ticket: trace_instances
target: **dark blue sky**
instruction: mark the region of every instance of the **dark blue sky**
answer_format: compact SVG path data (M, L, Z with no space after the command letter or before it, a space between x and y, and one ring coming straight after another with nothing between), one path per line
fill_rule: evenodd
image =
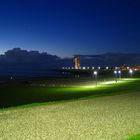
M0 53L2 53L9 49L16 47L21 47L22 49L33 50L46 51L49 53L64 57L65 56L70 56L74 54L93 54L111 52L140 52L140 0L0 0Z

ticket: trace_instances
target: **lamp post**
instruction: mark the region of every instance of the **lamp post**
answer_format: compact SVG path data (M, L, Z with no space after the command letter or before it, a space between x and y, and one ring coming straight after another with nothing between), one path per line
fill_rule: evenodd
M97 81L98 83L97 77L98 73L99 72L95 71L93 73L95 77L96 83L96 87L97 85Z
M133 71L131 68L129 71L131 77L132 79Z
M116 70L114 71L116 82L117 84L117 71Z
M108 68L110 67L106 67L106 70L110 69Z
M119 77L121 80L121 74L122 74L121 70L118 71Z

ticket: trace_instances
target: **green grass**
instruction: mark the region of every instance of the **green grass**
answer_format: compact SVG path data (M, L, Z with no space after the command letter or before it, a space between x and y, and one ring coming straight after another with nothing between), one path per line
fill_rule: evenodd
M84 140L89 140L94 139L101 140L121 140L125 139L134 134L139 134L140 130L140 120L139 118L140 114L139 109L140 111L140 79L124 79L117 83L105 83L107 82L100 83L96 88L94 84L88 85L72 87L36 87L22 86L18 87L14 86L2 87L0 89L0 104L2 100L4 105L8 105L13 106L17 105L20 109L14 107L11 109L6 109L0 110L0 139L4 139L7 140L11 139L18 140L22 140L26 139L29 140L33 139L42 140L48 139L53 140L57 139ZM127 140L139 140L139 135L135 135ZM99 98L94 97L104 96ZM62 102L55 102L59 100ZM20 105L26 105L24 106L18 106ZM38 102L43 102L41 104ZM69 99L73 99L69 101ZM46 105L51 104L53 105Z
M140 134L136 135L135 135L127 139L128 140L140 140Z
M72 100L59 103L57 102L51 105L44 105L46 104L26 108L26 107L18 109L18 108L9 109L5 109L2 111L0 111L0 139L3 140L10 140L8 139L15 140L46 140L46 139L51 140L60 140L58 139L67 140L124 140L130 136L134 134L139 134L140 130L140 118L139 120L140 112L140 92L136 91L126 92L129 94L124 94L124 91L119 90L120 95L112 96L105 96L97 98L92 98L90 97L83 100L76 100L72 101Z
M123 91L125 91L123 93L128 93L134 91L140 91L140 87L139 89L140 83L140 79L132 78L134 79L124 79L117 83L111 83L109 84L105 82L101 83L96 87L95 88L95 83L90 85L79 86L71 87L49 87L29 86L1 86L0 89L0 108L10 107L29 104L35 103L39 103L56 101L74 99L88 97L92 98L93 97L111 95L122 94L122 90Z

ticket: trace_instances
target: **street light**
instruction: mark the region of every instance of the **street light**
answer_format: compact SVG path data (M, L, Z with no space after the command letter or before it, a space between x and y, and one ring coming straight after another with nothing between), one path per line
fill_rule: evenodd
M121 80L121 71L120 70L118 71L119 77Z
M130 68L129 72L132 78L133 72L133 70L131 69Z
M106 70L110 69L108 68L110 67L106 67Z
M99 72L95 71L93 73L95 77L96 83L96 87L97 85L97 81L98 83L97 78L98 73Z
M116 84L117 82L117 71L115 69L114 73L116 78Z

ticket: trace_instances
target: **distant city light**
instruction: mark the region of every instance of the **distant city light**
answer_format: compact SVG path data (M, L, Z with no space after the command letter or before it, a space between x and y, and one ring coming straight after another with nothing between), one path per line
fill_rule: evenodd
M116 71L118 68L119 67L115 67Z
M130 69L130 67L127 67L127 69Z
M108 68L110 67L106 67L106 70L110 69Z
M98 67L98 69L101 69L101 67Z
M89 67L86 68L89 69Z
M91 68L94 69L94 67Z
M86 67L81 68L84 69L86 69Z

